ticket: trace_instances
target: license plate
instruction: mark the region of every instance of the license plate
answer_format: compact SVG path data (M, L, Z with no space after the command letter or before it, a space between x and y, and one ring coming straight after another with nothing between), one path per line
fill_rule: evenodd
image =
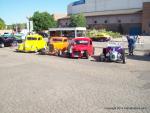
M74 55L74 57L80 57L78 55Z

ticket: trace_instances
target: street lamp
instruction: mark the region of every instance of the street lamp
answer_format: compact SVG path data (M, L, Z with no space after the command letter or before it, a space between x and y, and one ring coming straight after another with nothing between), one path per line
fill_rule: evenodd
M28 25L26 26L29 26L29 35L30 33L30 17L26 17L28 21Z

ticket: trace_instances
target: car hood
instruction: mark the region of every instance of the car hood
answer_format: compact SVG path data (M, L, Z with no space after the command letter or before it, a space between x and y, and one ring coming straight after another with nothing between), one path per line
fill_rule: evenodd
M86 45L75 45L74 47L73 45L73 50L76 51L80 51L87 50L88 46Z

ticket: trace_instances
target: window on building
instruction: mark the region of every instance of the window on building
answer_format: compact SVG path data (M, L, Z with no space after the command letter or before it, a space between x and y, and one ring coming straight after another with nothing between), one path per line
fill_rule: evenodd
M68 24L66 21L65 25L67 26Z
M106 24L109 22L106 20L103 22Z
M94 21L94 24L97 24L97 21Z
M121 20L118 20L118 23L121 23Z

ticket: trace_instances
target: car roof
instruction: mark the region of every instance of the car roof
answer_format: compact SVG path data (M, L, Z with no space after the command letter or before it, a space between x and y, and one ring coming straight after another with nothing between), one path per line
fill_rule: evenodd
M86 40L91 41L92 39L88 37L77 37L72 40Z
M27 35L27 37L32 37L37 38L42 37L43 38L41 35L37 34L30 34L32 35Z
M69 39L66 37L51 37L51 39Z

